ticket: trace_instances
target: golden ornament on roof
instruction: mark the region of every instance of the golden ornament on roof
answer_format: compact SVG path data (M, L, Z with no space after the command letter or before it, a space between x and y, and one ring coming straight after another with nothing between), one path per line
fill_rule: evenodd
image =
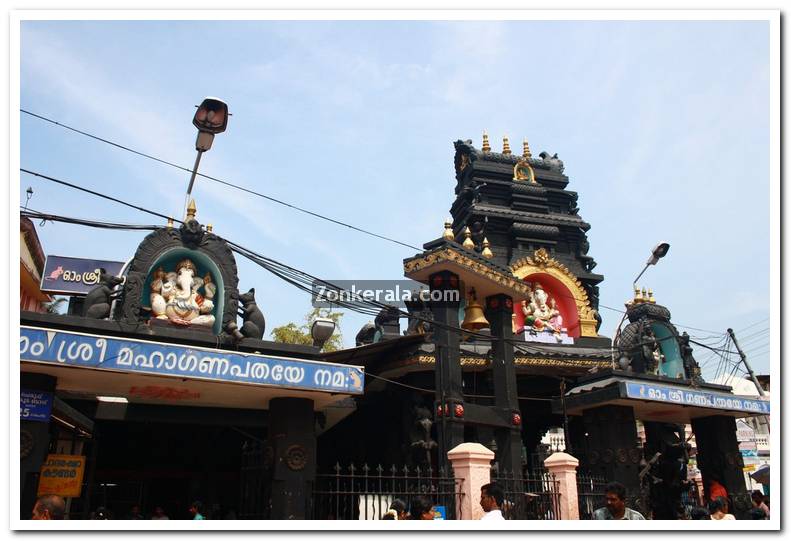
M491 152L491 148L489 142L488 134L487 134L486 130L484 130L483 135L482 150L485 154Z
M463 247L468 250L472 250L476 247L471 237L471 232L469 227L465 227L464 233L465 239L462 244Z
M452 229L452 224L450 220L446 220L444 224L444 230L442 238L447 241L455 241L455 236Z

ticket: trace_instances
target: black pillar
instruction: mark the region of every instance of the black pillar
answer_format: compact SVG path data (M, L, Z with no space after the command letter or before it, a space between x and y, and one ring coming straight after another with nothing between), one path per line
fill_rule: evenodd
M460 343L459 310L461 295L458 275L447 271L443 271L430 276L429 281L433 318L436 323L433 327L433 339L435 346L435 411L438 440L438 467L444 467L449 471L447 452L464 442L464 410L462 390L462 371L460 363Z
M486 297L486 317L489 322L493 339L491 353L495 400L495 407L510 411L511 428L499 428L495 430L498 452L497 460L501 470L508 471L521 476L522 469L522 450L521 429L522 423L518 400L516 377L514 363L513 329L512 324L513 302L511 297L503 294Z
M710 482L716 481L724 486L731 501L730 510L737 518L744 519L748 518L747 513L752 506L749 493L746 488L743 470L743 461L739 448L735 419L727 416L709 416L692 420L692 428L695 435L697 454L697 464L702 476L704 488L704 497L709 501L710 491Z
M50 423L20 420L20 435L23 450L20 465L21 496L20 503L20 519L30 519L33 506L36 500L40 470L49 452L50 438ZM20 387L27 390L48 392L54 394L56 388L57 378L43 374L22 372L20 378Z
M575 452L580 453L584 449L584 457L581 466L592 474L603 478L609 482L618 481L627 487L628 505L633 508L639 495L639 463L642 455L637 443L638 439L633 407L610 405L588 409L583 412L582 423L573 433L584 438L584 442L574 442Z
M316 465L316 441L314 413L312 400L300 398L273 398L269 404L269 442L273 455L270 515L271 519L289 519L302 520L307 519L307 504L311 494L311 486L315 479Z

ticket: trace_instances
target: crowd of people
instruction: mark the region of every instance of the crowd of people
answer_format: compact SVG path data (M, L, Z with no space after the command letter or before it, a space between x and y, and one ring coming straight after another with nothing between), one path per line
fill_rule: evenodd
M594 520L646 520L641 513L626 506L626 487L620 483L612 482L605 488L605 506L594 511L593 516ZM407 503L400 499L394 499L381 519L386 520L433 520L438 517L432 502L427 496L415 496L408 509ZM480 505L484 513L482 520L505 520L502 511L505 501L505 494L502 488L493 482L481 487ZM734 514L729 513L728 497L714 494L707 507L694 507L689 511L687 519L696 520L735 520ZM61 520L65 518L66 505L63 498L56 495L46 495L38 498L32 511L32 520ZM752 508L748 514L752 520L768 520L770 515L769 498L757 490L752 492ZM189 508L189 513L193 520L205 520L203 506L200 501L193 501ZM111 513L101 506L90 517L95 520L109 520L114 518ZM138 505L133 505L124 520L145 520ZM149 518L153 520L170 520L161 506L156 506Z

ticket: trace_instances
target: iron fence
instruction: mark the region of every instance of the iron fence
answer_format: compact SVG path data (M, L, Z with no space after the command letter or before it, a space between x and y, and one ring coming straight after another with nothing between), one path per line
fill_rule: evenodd
M589 520L593 519L593 514L595 510L605 505L605 490L608 483L604 478L592 475L578 474L577 481L579 512L579 516L580 520Z
M560 520L559 484L552 473L545 471L540 471L523 475L512 472L500 472L494 471L491 480L502 488L505 494L505 501L502 507L503 515L506 520Z
M357 468L353 463L344 469L337 463L332 474L317 474L307 515L312 519L353 520L379 520L389 508L392 501L397 498L405 502L409 509L415 496L426 496L431 500L437 512L443 512L446 519L456 519L456 506L463 496L461 489L461 480L446 474L445 468L441 468L436 472L430 468L413 468L392 466L387 470L380 465L370 468L366 463Z

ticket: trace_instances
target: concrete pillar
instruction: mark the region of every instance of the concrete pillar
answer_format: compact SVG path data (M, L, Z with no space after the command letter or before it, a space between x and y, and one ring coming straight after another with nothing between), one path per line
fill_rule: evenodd
M579 508L577 482L577 468L579 464L579 460L569 454L561 452L556 452L549 456L544 462L546 469L555 476L559 493L559 504L560 508L556 515L562 520L579 520Z
M447 456L452 465L454 476L462 480L461 489L462 497L457 500L456 517L461 520L480 520L485 513L480 505L481 487L491 481L490 475L491 463L495 456L493 452L480 444L467 442L460 444L448 452Z

